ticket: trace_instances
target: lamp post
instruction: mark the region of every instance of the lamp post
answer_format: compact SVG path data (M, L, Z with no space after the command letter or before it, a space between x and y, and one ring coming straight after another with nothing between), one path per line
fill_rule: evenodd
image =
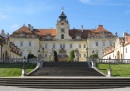
M88 46L86 49L87 57L88 59Z
M43 56L43 62L44 60L44 47L42 48Z
M38 51L38 62L40 62L40 48Z
M123 38L121 43L123 48L123 50L122 57L123 55L122 59L124 59L124 47L125 39Z
M109 57L109 69L111 69L110 64L111 57Z
M23 62L22 74L21 76L25 76L26 74L25 63L26 59L24 55Z
M23 69L25 69L25 63L26 59L24 55L23 62Z
M110 58L109 56L109 64L108 73L108 77L111 77L112 75L112 71L110 65L111 56Z
M94 56L94 49L92 52L92 62L91 60L92 64L92 68L95 67Z

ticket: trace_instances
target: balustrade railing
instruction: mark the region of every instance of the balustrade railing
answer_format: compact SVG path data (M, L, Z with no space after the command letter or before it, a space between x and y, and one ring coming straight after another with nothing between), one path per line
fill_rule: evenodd
M130 59L102 59L90 58L85 59L88 61L92 61L96 63L114 63L112 64L116 63L114 64L123 63L121 64L125 63L123 64L129 64L130 63Z
M114 64L118 63L122 63L127 64L128 63L129 64L130 63L130 59L97 59L97 61L95 62L100 63L116 63Z

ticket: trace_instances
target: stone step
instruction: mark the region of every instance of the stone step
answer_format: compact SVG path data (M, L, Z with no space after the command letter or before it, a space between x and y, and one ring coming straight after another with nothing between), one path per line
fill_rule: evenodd
M88 63L86 62L44 62L43 68L42 68L31 74L31 76L104 76L92 68L89 68Z
M37 88L42 88L46 89L44 88L51 89L67 89L65 88L70 89L94 89L101 88L99 89L104 88L117 88L130 87L130 78L71 78L73 77L69 78L67 78L61 77L63 78L58 77L60 78L0 78L0 85L3 86L15 86L20 87Z

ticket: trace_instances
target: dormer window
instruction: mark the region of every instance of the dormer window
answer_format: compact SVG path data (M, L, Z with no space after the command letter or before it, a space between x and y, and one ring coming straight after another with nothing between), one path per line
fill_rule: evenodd
M65 29L63 28L61 28L61 32L65 32Z
M21 31L20 36L25 36L25 34L26 33L22 32Z

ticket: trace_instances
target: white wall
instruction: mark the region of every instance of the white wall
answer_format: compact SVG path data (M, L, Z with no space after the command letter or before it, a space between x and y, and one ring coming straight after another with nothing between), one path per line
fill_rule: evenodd
M130 59L130 44L128 44L128 45L124 47L124 58L126 59ZM126 51L126 47L127 49L127 54Z

